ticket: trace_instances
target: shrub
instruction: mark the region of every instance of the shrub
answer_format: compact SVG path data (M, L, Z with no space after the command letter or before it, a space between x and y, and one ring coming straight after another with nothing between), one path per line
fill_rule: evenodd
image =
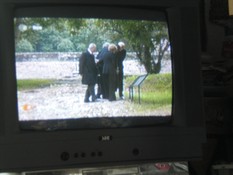
M32 52L34 50L32 45L27 39L23 39L19 41L16 45L16 51L19 52Z
M75 51L74 46L74 44L68 39L62 39L60 43L58 44L57 49L58 51L63 52L68 52Z

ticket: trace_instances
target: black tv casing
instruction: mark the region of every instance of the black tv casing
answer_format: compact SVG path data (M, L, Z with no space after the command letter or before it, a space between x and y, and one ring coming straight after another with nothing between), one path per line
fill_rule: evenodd
M202 98L200 59L199 7L196 0L121 0L115 1L101 0L1 0L0 5L0 91L1 95L0 118L0 171L3 172L45 170L78 167L86 167L116 165L136 164L149 162L170 161L186 161L198 159L202 158L202 145L205 141L205 133ZM41 17L45 16L56 17L95 17L108 18L164 20L164 16L160 16L161 12L165 12L168 24L171 43L173 66L173 104L172 121L163 125L122 128L108 128L73 130L63 130L51 132L39 131L24 131L20 130L17 112L17 95L15 61L14 26L14 17Z

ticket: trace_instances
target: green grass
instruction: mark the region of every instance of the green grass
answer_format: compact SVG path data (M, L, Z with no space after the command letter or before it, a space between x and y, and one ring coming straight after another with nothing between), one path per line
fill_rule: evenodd
M17 86L18 90L28 90L37 88L41 88L49 86L52 84L54 84L56 80L52 79L19 79L21 80L17 80Z
M141 104L138 104L138 89L136 86L134 89L134 100L133 102L137 109L140 111L152 110L166 108L170 110L171 109L172 99L172 78L170 73L166 73L168 74L151 74L146 78L141 86L141 92L140 94ZM128 88L129 86L134 80L137 76L130 76L132 77L127 77L125 80L125 87L127 88L126 93L126 95L130 95L128 93Z

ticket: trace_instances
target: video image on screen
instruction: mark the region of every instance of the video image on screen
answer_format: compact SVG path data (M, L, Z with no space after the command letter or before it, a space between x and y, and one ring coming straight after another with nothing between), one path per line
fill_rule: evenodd
M172 114L172 66L171 51L169 39L169 30L166 22L147 20L123 20L84 18L34 18L18 17L14 19L15 27L15 60L17 87L18 115L18 121L40 121L78 119L95 119L95 121L106 118L115 118L118 120L131 120L132 118L170 118ZM84 74L80 73L81 58L88 53L93 57L96 71L96 80L94 84L94 97L91 85L83 83ZM110 64L110 70L107 74L103 72L103 66ZM102 58L100 53L103 53L104 47L109 58ZM143 76L139 82L133 83L139 76ZM88 47L92 45L96 46L93 51Z

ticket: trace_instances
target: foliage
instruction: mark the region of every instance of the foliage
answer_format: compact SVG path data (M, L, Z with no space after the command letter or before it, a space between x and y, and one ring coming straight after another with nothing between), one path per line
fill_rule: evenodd
M15 36L17 41L26 36L30 36L30 39L37 31L39 31L34 28L36 26L41 26L42 30L50 27L54 28L59 32L68 31L73 35L77 34L81 26L85 26L86 20L82 19L70 18L71 19L61 18L49 18L43 17L45 18L15 18L15 22L14 20L15 26L15 30L16 34ZM20 25L24 25L26 26L26 30L18 30Z
M116 40L112 40L111 37L111 32L110 30L106 30L100 26L98 26L98 20L94 19L90 19L86 21L85 26L81 27L80 26L79 32L78 34L73 36L72 39L73 42L77 50L78 51L82 51L86 50L87 46L91 43L95 43L97 45L97 49L100 50L101 50L103 43L107 42L112 43L116 42Z
M38 45L36 45L37 51L42 52L48 52L57 51L57 46L60 42L62 39L62 37L60 36L58 31L51 27L49 28L38 32L39 37L38 42L39 43L34 43Z
M112 39L118 39L127 41L127 44L131 46L132 50L135 51L140 61L145 67L148 73L159 73L161 69L161 61L169 47L168 30L166 23L162 22L140 20L142 21L126 20L128 21L122 20L104 20L106 21L99 20L98 25L107 30L112 31Z
M69 39L65 38L66 39L61 39L61 41L57 46L57 50L61 52L68 52L75 51L74 46L74 45Z
M34 50L32 45L27 39L23 39L19 41L16 45L16 51L19 52L32 52Z
M59 18L15 18L15 29L16 44L19 44L20 40L25 39L29 41L36 52L53 52L62 51L66 52L73 51L84 51L90 43L95 43L97 46L97 50L101 49L104 42L116 43L122 41L126 43L127 51L132 51L136 53L139 60L145 67L147 73L159 73L161 69L161 61L169 48L168 28L165 22L139 20L141 21L133 20L113 20L93 19Z
M25 38L32 43L33 47L34 47L36 52L56 52L57 50L57 46L60 42L61 40L65 38L69 38L69 39L78 34L80 26L84 27L87 20L71 18L70 19L62 18L15 18L15 40L16 44L23 38ZM20 25L25 26L25 30L20 30ZM36 26L41 28L35 29Z

